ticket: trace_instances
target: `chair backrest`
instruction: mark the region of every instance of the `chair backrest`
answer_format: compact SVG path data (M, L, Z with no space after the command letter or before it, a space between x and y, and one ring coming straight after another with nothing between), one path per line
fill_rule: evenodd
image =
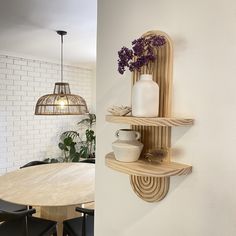
M22 232L19 232L19 235L23 233L25 236L29 236L28 227L28 223L27 225L28 220L28 216L32 215L32 214L36 213L36 211L35 209L31 209L17 212L13 212L2 210L0 208L0 222L3 221L3 222L14 221L20 221L22 226ZM5 223L1 224L4 225L4 224Z
M94 215L86 215L88 216L84 216L83 226L82 233L83 236L94 236Z
M83 213L83 221L82 232L82 236L93 236L94 234L94 209L90 209L86 208L76 207L76 211Z
M83 163L88 163L95 164L95 159L86 159L79 162Z
M21 205L9 202L2 199L0 199L0 210L8 211L13 212L21 211L23 210L27 210L27 206L25 205Z
M31 215L37 212L35 211L37 210L33 209L25 210L16 212L8 211L1 209L0 210L0 221L6 221L15 220L17 219L26 217Z
M43 161L32 161L20 167L20 169L33 166L37 165L48 164L50 163Z
M93 236L94 234L94 209L90 209L86 208L76 207L76 211L83 213L83 221L82 236ZM95 159L86 159L82 161L79 162L86 163L95 164Z

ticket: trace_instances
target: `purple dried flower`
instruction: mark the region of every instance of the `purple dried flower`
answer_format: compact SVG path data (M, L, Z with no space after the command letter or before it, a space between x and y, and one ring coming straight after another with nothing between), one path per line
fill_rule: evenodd
M129 67L129 61L132 60L133 56L133 51L129 49L126 47L122 47L120 51L118 53L118 58L119 56L118 63L118 69L119 73L123 74L125 70L125 67Z
M136 71L134 70L140 71L143 66L147 65L152 62L154 62L156 58L154 49L163 46L166 42L165 37L160 35L153 35L145 37L141 37L132 41L132 49L130 49L126 47L122 47L120 51L118 51L118 70L121 75L125 72L126 67L131 71Z

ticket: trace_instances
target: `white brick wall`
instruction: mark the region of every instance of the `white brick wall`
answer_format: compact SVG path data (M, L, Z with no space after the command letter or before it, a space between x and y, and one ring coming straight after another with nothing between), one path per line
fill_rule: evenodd
M34 110L37 99L41 96L53 92L54 83L60 81L60 65L38 60L32 60L4 55L0 55L0 174L16 169L28 162L32 160L41 160L47 157L57 157L61 154L57 146L59 139L59 135L65 130L76 128L76 124L80 118L79 116L34 116ZM90 110L92 106L92 94L93 72L92 70L71 66L64 66L64 81L69 82L72 93L81 95L86 101Z

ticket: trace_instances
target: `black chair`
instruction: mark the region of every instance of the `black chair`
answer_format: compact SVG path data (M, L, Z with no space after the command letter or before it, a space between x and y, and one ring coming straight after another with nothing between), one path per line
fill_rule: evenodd
M27 206L25 205L16 204L14 203L8 202L4 200L0 199L0 209L4 211L15 212L17 212L27 210ZM48 164L47 162L43 161L32 161L28 163L21 167L20 166L20 170L22 168L38 165L44 164Z
M95 164L95 159L94 158L92 159L86 159L79 162L83 163L88 163Z
M22 205L9 202L5 201L1 199L0 200L0 209L6 211L15 212L27 210L27 206L26 205ZM20 166L20 170L22 168L33 166L36 165L47 164L49 163L42 161L32 161L28 163L21 167Z
M20 211L27 210L27 206L26 205L22 205L13 203L0 199L0 209L7 211L16 212Z
M38 165L49 164L49 163L44 161L40 161L36 160L38 161L32 161L20 167L20 169L26 168L29 167ZM32 209L32 206L28 206L29 209Z
M37 210L33 209L17 212L14 212L4 211L0 209L0 221L4 221L0 225L0 235L3 236L49 236L54 235L52 236L57 236L56 226L56 222L54 221L37 218L32 216L36 211Z
M78 207L76 207L76 211L83 213L83 216L67 220L66 219L63 223L63 236L94 236L94 211L93 209L89 209Z
M32 161L20 167L20 169L33 166L37 165L48 164L50 163L43 161Z

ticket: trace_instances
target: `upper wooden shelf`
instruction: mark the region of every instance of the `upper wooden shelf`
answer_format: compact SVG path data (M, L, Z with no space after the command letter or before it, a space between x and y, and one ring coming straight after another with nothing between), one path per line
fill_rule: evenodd
M105 160L107 166L117 171L125 173L131 175L143 176L160 177L168 177L178 175L186 175L191 173L192 171L192 166L191 166L184 164L172 162L168 163L164 162L160 163L161 162L149 162L141 159L135 162L131 162L129 163L117 161L115 158L114 153L108 153Z
M116 123L123 123L132 125L151 126L164 126L168 127L181 126L188 126L193 125L193 119L183 118L168 118L164 117L144 118L140 117L124 116L118 116L106 115L106 121Z

